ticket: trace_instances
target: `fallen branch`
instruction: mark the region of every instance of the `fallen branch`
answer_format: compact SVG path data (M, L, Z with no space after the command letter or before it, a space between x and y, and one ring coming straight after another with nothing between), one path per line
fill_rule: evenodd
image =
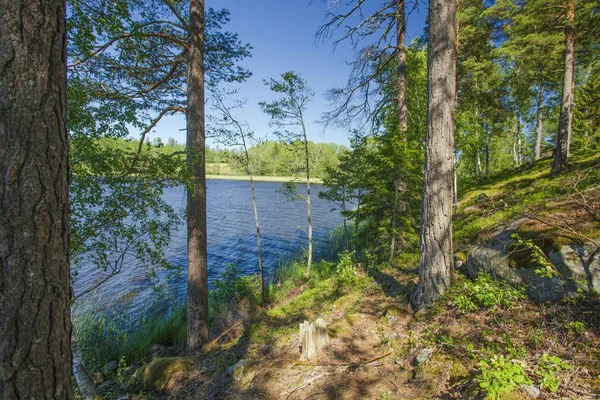
M371 364L372 363L388 356L393 353L391 351L384 354L373 358L363 362L355 363L307 363L299 362L294 365L320 366L324 366L343 367L354 367Z
M215 344L224 336L242 323L244 321L238 321L234 324L228 329L223 332L216 338L207 343L207 345L210 345Z

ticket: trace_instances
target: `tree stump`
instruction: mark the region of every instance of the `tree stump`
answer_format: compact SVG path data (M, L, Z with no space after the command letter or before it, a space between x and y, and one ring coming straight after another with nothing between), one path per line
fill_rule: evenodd
M325 345L329 344L330 340L327 330L327 325L323 319L318 319L313 323L309 323L307 320L300 324L299 329L300 334L299 336L301 356L300 355L300 360L307 361L316 359Z

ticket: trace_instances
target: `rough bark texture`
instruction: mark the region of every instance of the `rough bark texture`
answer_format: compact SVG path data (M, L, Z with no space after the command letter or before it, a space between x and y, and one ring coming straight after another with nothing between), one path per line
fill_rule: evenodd
M70 316L71 296L69 271L68 136L66 126L66 55L65 4L63 0L0 0L0 297L0 399L71 399L71 327Z
M405 4L404 0L397 0L396 11L396 20L397 50L396 54L397 62L397 89L398 111L398 118L401 131L407 131L407 120L406 87L406 62L405 31L406 27L405 22Z
M544 90L544 86L542 83L539 88L539 93L537 107L537 121L536 132L537 132L536 136L535 159L537 162L541 157L541 148L543 136L543 108Z
M572 133L573 103L574 92L575 38L574 20L575 14L575 7L574 0L570 0L567 5L567 18L564 30L565 34L565 41L564 64L563 87L559 123L553 161L551 170L552 174L560 173L568 168L569 141Z
M428 82L428 112L425 165L420 238L420 251L419 282L410 300L414 308L419 310L430 305L450 287L453 264L452 249L452 209L454 153L454 118L456 103L456 58L455 35L456 3L452 0L431 0L429 4Z
M193 352L198 351L209 339L208 300L207 242L206 205L205 144L204 82L204 0L190 0L189 48L188 74L187 81L187 136L188 162L193 174L193 187L188 189L187 200L188 252L188 314L187 343L188 351Z

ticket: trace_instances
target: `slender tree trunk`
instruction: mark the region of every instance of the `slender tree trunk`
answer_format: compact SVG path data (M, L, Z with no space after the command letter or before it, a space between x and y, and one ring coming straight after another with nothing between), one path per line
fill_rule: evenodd
M520 116L520 115L517 118L517 141L518 147L517 145L518 155L518 166L522 165L523 159L523 154L522 149L523 151L522 140L522 131L521 133L522 127Z
M398 185L394 181L395 191L394 206L392 211L391 230L391 240L390 247L389 262L391 263L395 256L396 248L395 250L396 245L395 236L396 225L399 195Z
M250 179L251 192L257 237L257 250L261 287L261 297L264 304L267 301L266 296L264 274L262 259L260 229L258 211L256 199L256 195L253 176L253 171L250 165L250 159L244 133L240 125L236 123L239 130L246 158L246 169Z
M306 169L306 180L307 194L306 198L307 208L308 250L307 268L306 275L309 278L312 265L313 251L313 236L311 216L311 205L310 182L310 164L308 142L306 128L304 123L303 114L300 109L300 117L302 126L305 155Z
M479 177L481 176L482 172L481 158L480 154L480 150L479 147L476 151L476 176Z
M454 158L453 177L453 189L454 209L455 216L458 212L458 198L457 177L457 170L456 166L457 162L456 154Z
M397 65L397 89L398 111L398 118L401 131L406 132L408 123L407 118L406 89L406 62L405 31L406 27L405 16L405 4L404 0L397 0L396 15L397 53L396 51Z
M343 218L343 225L346 238L346 241L347 249L350 249L351 245L350 234L347 225L347 219L345 215ZM342 205L342 209L345 213L346 209L346 198L347 194L346 187L343 187Z
M428 306L449 289L451 281L453 268L452 239L452 178L454 166L454 118L456 103L456 45L455 40L456 2L452 0L430 0L429 7L428 77L428 111L427 134L421 221L419 280L416 290L411 297L411 302L416 311Z
M0 0L0 326L0 399L72 399L71 380L72 357L71 342L71 297L69 255L68 136L66 125L66 10L64 0Z
M488 176L490 172L490 138L491 134L490 129L486 123L485 128L485 132L486 136L485 141L485 175Z
M566 23L564 30L565 36L564 68L563 85L559 123L554 154L554 159L552 165L551 173L556 174L568 169L568 165L569 143L572 132L573 102L574 91L575 37L574 19L575 17L575 7L574 0L569 0L568 5Z
M187 161L193 177L192 185L188 188L187 201L188 249L188 312L187 347L189 352L197 352L209 339L208 299L207 242L206 207L205 141L204 82L204 0L190 0L189 51L187 85Z
M535 160L539 160L541 157L541 148L543 136L543 112L544 90L544 84L542 83L539 87L539 93L537 105L537 121L536 130L537 134L536 137Z

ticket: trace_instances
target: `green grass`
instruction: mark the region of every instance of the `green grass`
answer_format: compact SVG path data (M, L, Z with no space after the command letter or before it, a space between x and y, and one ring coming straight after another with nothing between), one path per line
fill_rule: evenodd
M460 205L458 214L454 219L454 240L456 249L466 249L486 238L485 235L501 224L510 222L523 215L530 212L542 213L550 208L548 204L557 202L566 198L575 191L575 185L581 191L600 185L600 167L594 166L594 162L600 157L600 153L573 155L570 159L570 168L568 172L558 176L550 176L550 168L552 160L548 158L540 160L528 168L506 172L483 178L473 182L463 182L459 185ZM487 200L478 205L477 198L482 194L486 194ZM460 192L461 188L467 188Z

